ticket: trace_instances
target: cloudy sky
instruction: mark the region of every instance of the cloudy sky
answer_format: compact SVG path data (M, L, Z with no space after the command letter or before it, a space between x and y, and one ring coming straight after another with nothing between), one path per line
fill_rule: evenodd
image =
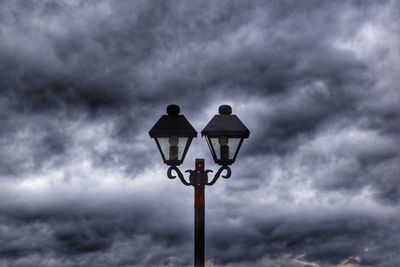
M0 0L0 266L27 267L32 266L77 267L158 266L191 266L193 259L193 189L166 177L166 167L148 131L170 103L176 104L199 132L217 111L219 105L228 103L252 132L232 168L232 179L219 181L206 192L206 260L210 266L334 267L345 266L396 267L400 262L400 88L400 3L396 1L158 1ZM205 158L207 168L217 169L210 156L205 140L198 138L193 141L182 170L193 168L195 158Z

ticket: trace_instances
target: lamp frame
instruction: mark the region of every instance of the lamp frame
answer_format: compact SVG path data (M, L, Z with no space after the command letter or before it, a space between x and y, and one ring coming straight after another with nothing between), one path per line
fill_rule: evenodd
M238 154L244 139L244 137L233 137L225 134L223 134L229 138L227 139L234 138L240 138L240 140L233 157L232 158L227 160L219 159L213 145L212 144L211 138L218 138L222 135L214 135L216 136L210 135L212 136L208 135L206 136L206 140L211 153L215 163L219 165L225 166L230 165L234 163Z
M175 135L163 136L155 137L154 139L156 143L163 160L164 163L170 166L177 166L182 164L185 158L190 146L193 139L193 137L187 136L182 136L177 135L173 134ZM168 138L171 136L184 137L188 138L187 142L186 142L185 146L182 156L183 157L179 160L167 160L161 148L158 138Z

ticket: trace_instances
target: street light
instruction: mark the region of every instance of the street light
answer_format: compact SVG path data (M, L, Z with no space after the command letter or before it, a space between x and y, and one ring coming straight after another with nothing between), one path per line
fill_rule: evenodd
M160 118L149 132L150 137L154 138L162 156L164 163L171 166L176 166L182 164L187 152L193 138L198 136L196 131L183 115L179 115L181 109L176 105L169 105L167 108L167 115L164 115Z
M250 132L247 128L236 115L232 115L232 108L228 105L221 105L219 108L219 115L215 115L202 131L202 136L206 136L208 144L214 160L216 164L224 166L233 164L240 149L242 143L244 139L249 137Z
M228 179L231 175L231 170L229 165L233 164L236 158L244 139L249 137L250 132L247 128L236 115L232 115L232 108L228 105L221 105L219 108L219 115L215 115L202 131L202 136L205 136L211 153L215 163L221 166L212 179L208 181L208 173L214 171L205 169L204 159L195 159L195 169L184 171L190 173L188 182L184 177L182 173L177 166L183 163L185 157L193 138L197 137L196 131L183 115L180 115L180 108L176 105L169 105L167 108L167 115L163 115L156 123L149 132L150 137L154 138L163 159L164 163L170 166L167 172L168 179L174 179L177 177L172 174L173 170L184 185L193 186L195 190L195 229L194 233L195 241L194 251L195 267L204 267L204 234L205 202L204 191L205 185L209 186L214 184L225 170L226 174L221 177Z

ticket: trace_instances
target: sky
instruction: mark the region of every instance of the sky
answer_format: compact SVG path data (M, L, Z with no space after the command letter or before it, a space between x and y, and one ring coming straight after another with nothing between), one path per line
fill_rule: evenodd
M167 168L148 132L170 104L176 104L199 133L223 104L228 104L251 132L232 167L232 176L206 188L206 260L208 266L235 267L255 266L288 267L394 267L400 264L400 89L400 5L398 1L160 1L0 0L0 266L21 267L52 266L56 267L191 266L193 262L193 189L167 177ZM207 169L217 170L204 139L199 136L192 143L181 170L193 169L195 158L205 158Z

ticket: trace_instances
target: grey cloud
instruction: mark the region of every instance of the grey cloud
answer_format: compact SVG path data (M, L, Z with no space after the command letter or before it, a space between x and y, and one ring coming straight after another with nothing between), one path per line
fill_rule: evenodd
M379 243L388 238L394 242L395 237L391 238L387 235L391 230L385 226L386 220L375 216L349 211L316 214L305 211L299 211L289 214L277 214L272 210L265 209L264 213L259 212L258 218L246 218L236 219L242 223L236 223L228 217L226 221L220 223L211 231L209 244L211 252L220 264L224 264L232 261L255 265L261 257L267 253L273 257L279 258L288 253L295 255L304 255L308 261L321 264L321 266L338 265L342 260L355 255L361 256L366 266L384 264L382 260L375 257L378 253L385 253L384 248L380 248ZM382 239L378 238L373 241L371 237L380 235Z
M182 193L177 181L169 181L171 188L160 181L165 177L158 152L146 133L170 103L180 104L183 114L197 125L206 124L211 109L228 102L251 131L234 166L232 180L220 182L210 190L210 204L207 208L207 258L217 266L305 266L301 261L330 267L353 257L360 257L361 266L396 266L400 259L395 250L398 245L398 218L394 215L376 214L374 208L355 207L341 212L342 204L363 196L383 210L398 208L399 198L398 78L396 74L398 69L398 4L393 1L306 2L286 1L255 2L231 1L206 2L106 1L49 1L38 3L31 1L1 1L0 6L0 190L0 266L186 266L191 264L192 247L191 195ZM205 157L204 140L195 140L188 156ZM327 210L323 203L331 203L334 211ZM118 177L111 181L102 181L106 177ZM286 211L289 207L299 207L297 211ZM241 208L249 203L248 210Z

